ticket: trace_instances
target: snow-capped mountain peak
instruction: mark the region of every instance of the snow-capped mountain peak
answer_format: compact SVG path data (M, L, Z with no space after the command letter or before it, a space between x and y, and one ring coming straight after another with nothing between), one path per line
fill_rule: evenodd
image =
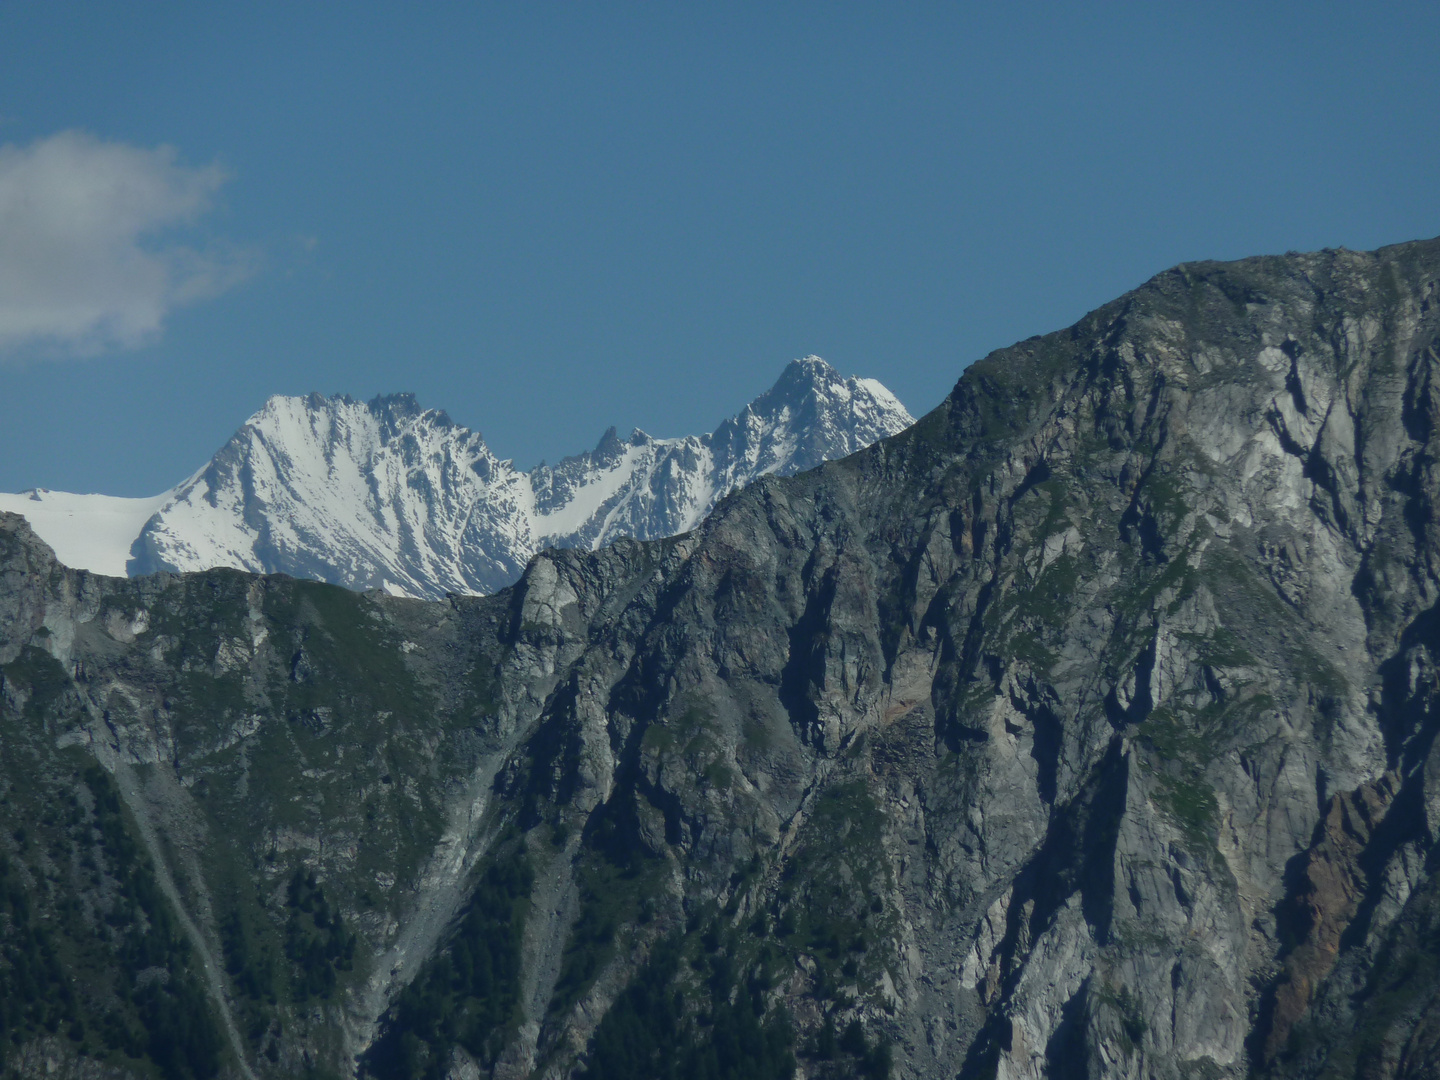
M172 500L149 520L134 545L131 574L222 566L334 581L356 588L381 588L412 595L441 595L448 591L494 591L524 567L508 555L525 549L522 475L494 457L479 434L454 424L443 411L422 409L411 394L392 395L361 403L346 395L327 398L314 394L304 397L273 396ZM466 534L478 505L485 505L501 535Z
M412 394L397 394L360 402L346 395L271 396L199 473L157 500L125 500L130 516L159 504L130 545L129 574L196 570L220 566L330 581L355 588L434 598L449 592L488 594L514 581L535 552L546 546L595 548L623 536L649 540L690 530L725 494L768 473L793 473L854 452L913 423L906 409L877 381L843 377L817 356L791 362L773 387L708 435L657 439L637 429L624 440L612 426L592 450L524 473L491 452L479 433L456 424L443 411L423 408ZM66 496L66 516L52 512L54 522L73 531L85 496ZM120 558L106 549L106 570Z

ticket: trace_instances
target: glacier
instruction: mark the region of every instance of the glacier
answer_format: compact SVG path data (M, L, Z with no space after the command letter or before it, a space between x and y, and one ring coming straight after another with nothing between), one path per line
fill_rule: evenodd
M20 493L0 493L0 512L12 512L25 516L33 530L46 541L65 565L115 577L126 577L131 546L146 522L174 496L176 488L148 498L131 498L94 494L81 494L36 488Z

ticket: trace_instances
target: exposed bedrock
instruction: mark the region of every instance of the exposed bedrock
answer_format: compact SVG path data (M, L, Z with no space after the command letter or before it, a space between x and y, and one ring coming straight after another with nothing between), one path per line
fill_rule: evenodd
M118 581L64 570L13 516L0 526L0 731L8 876L77 978L78 1039L38 1019L6 1061L23 1071L128 1067L102 1018L113 1013L147 1040L146 986L194 981L216 1019L218 1071L462 1077L772 1076L1047 1077L1433 1076L1440 1065L1440 892L1432 873L1440 826L1440 535L1436 522L1440 241L1362 253L1342 251L1176 267L1063 331L999 351L969 368L945 403L904 433L808 473L753 483L684 537L537 555L517 585L492 597L424 603L230 571ZM147 872L169 881L178 945L151 967L114 974L95 958L126 935L97 931ZM108 775L150 863L98 841ZM61 913L64 881L80 914Z

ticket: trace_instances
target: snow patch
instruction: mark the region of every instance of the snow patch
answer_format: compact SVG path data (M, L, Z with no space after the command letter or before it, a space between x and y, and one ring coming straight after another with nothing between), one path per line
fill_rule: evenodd
M24 515L35 534L53 549L58 559L67 566L113 577L124 577L132 545L147 521L170 499L174 489L149 498L126 498L95 494L78 494L38 488L22 493L0 493L0 510Z

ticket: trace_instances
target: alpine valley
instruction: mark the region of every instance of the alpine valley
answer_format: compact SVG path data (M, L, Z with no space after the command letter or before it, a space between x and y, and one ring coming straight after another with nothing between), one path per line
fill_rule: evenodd
M937 410L868 448L789 477L762 475L769 459L804 463L798 426L763 457L746 421L693 444L620 439L510 489L532 525L513 551L562 535L577 542L533 555L514 584L483 597L519 564L457 561L458 510L413 548L452 560L453 582L350 547L325 565L437 601L232 569L168 572L197 536L257 560L285 550L243 500L272 432L334 432L333 446L394 446L390 487L443 431L455 475L494 486L503 472L478 444L404 402L307 401L266 412L147 525L131 579L66 568L19 514L0 515L0 1066L22 1078L331 1077L582 1080L1428 1078L1440 1073L1440 240L1360 253L1342 250L1176 267L1064 329L974 362ZM630 459L646 461L634 498L583 478ZM438 484L414 505L450 506Z
M729 492L765 474L787 475L857 451L914 423L905 408L879 382L842 376L814 356L790 363L774 387L704 437L656 439L637 429L623 442L612 427L592 451L526 473L494 455L478 433L456 425L441 411L422 409L410 394L358 402L346 396L272 397L199 472L172 490L150 499L124 499L39 490L0 496L0 509L21 513L71 566L109 573L134 575L225 567L332 582L354 588L436 600L451 592L486 595L515 582L532 556L543 547L597 548L618 538L657 539L690 530Z

